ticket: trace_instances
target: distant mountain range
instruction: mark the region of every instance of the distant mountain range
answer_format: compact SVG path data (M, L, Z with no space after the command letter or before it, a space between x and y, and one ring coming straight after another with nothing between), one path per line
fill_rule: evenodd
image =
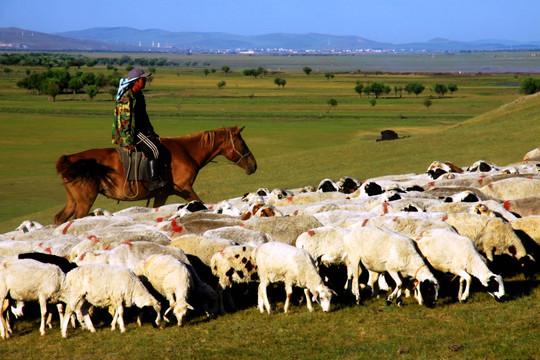
M400 44L394 44L374 41L357 36L342 36L313 33L299 34L276 33L253 36L247 36L216 32L173 32L157 29L139 30L127 27L114 27L112 28L95 28L51 34L16 28L0 28L0 50L69 51L117 51L140 52L183 52L187 51L200 52L210 51L215 52L235 52L244 51L267 52L286 52L295 51L302 52L385 51L416 52L420 51L435 52L519 50L540 49L540 41L524 42L494 39L463 42L437 38L424 42Z

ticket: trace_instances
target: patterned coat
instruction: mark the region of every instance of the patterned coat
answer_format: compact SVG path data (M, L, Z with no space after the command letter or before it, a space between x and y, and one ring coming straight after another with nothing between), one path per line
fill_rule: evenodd
M122 147L136 145L136 133L141 132L147 136L156 136L146 111L146 105L144 97L141 91L134 94L130 89L124 93L116 102L113 122L112 127L112 143Z

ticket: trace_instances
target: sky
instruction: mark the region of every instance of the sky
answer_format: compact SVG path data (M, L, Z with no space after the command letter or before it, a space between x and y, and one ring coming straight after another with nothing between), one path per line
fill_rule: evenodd
M443 38L459 41L494 39L522 41L540 41L540 0L309 0L155 0L151 1L134 0L128 1L106 0L0 0L0 27L14 27L41 32L50 33L87 29L95 27L113 27L126 26L141 30L159 29L177 32L185 31L202 32L222 32L240 35L259 35L273 33L352 35L381 42L396 43L422 42L435 38Z

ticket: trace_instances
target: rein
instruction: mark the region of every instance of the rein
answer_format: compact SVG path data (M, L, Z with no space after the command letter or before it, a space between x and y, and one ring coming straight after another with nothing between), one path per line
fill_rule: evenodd
M238 165L243 159L251 155L251 152L249 151L245 154L240 153L236 147L234 142L234 138L233 137L232 132L229 132L231 143L232 148L227 153L225 156L227 158L231 161L233 161L233 158L235 154L237 154L241 157L235 162L234 161L234 165ZM219 164L231 165L233 164L227 163L223 163L216 161L213 160L209 162L211 162Z

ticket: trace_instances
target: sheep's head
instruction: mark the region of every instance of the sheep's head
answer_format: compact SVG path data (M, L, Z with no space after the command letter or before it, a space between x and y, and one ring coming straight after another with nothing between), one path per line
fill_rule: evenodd
M426 307L433 308L438 298L439 285L436 280L427 279L418 283L417 287L415 289L415 295L420 305L424 304Z
M331 299L333 295L333 291L327 287L323 285L319 285L316 289L314 294L313 295L313 301L314 301L318 302L321 306L323 311L328 312L330 308L331 303Z
M498 301L502 301L503 296L505 295L505 291L502 277L499 275L494 275L490 276L487 282L487 292L491 295Z
M519 259L520 268L521 267L526 278L531 278L539 271L538 266L535 260L531 255L527 254Z

